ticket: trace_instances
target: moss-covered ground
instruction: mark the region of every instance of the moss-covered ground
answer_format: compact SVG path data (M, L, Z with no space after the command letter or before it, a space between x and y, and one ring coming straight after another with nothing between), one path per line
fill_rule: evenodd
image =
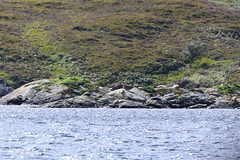
M238 82L240 78L239 62L240 52L240 13L238 0L157 0L41 0L0 0L0 77L16 88L24 83L43 78L55 78L60 75L68 77L77 76L90 79L103 86L118 83L138 84L144 86L155 86L159 84L165 84L174 83L182 79L189 81L198 85L208 87L220 84L226 81ZM205 44L207 51L203 53L193 52L186 46L191 43ZM195 56L192 54L200 54Z

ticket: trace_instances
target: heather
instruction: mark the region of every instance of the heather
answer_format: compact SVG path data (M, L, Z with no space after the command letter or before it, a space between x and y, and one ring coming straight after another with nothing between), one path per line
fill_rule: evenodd
M57 79L61 77L75 77L62 79L61 83L70 84L71 81L78 83L89 80L100 86L107 86L121 84L129 84L143 86L150 91L155 86L162 84L178 84L188 88L195 87L211 87L227 82L238 82L240 77L239 67L240 47L239 39L240 35L240 27L239 20L240 14L238 1L216 0L170 0L91 0L87 1L81 0L41 0L1 0L0 5L0 77L15 88L30 81L46 78Z

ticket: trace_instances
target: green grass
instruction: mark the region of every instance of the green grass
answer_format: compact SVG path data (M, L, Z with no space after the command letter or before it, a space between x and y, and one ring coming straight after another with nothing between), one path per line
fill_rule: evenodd
M86 79L81 78L76 76L72 77L68 77L60 76L58 78L54 79L51 80L51 82L55 84L59 84L64 85L70 88L71 89L79 89L80 87L80 85L84 85L88 83L90 83L90 81Z
M90 81L90 80L86 78L82 78L77 76L70 77L60 76L59 74L58 78L52 79L50 79L50 83L53 84L63 85L68 87L69 89L76 90L80 90L82 94L83 93L87 91L96 91L97 89L97 85L96 85Z
M2 77L7 81L17 87L27 82L44 78L55 78L59 75L63 75L66 77L77 76L82 78L86 77L100 85L106 86L120 82L151 86L156 85L160 83L167 84L174 80L193 76L201 70L205 70L209 72L213 69L218 67L218 61L229 61L235 62L239 60L240 50L239 36L240 38L239 10L233 9L239 6L239 1L235 0L230 1L222 0L220 5L214 1L164 0L93 0L89 1L55 0L2 0L0 3L0 65L5 67L0 67L0 72L5 73ZM198 55L194 58L195 62L183 57L183 54L190 50L186 47L190 44L207 44L208 51L202 55ZM231 78L232 74L227 74L224 80L238 81L237 77ZM228 65L224 62L221 66ZM114 74L119 72L119 76ZM239 74L236 70L234 73Z

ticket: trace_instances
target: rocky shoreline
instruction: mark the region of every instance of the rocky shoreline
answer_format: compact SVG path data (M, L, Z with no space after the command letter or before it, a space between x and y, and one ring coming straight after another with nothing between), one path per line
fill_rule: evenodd
M117 108L173 108L199 109L202 108L213 109L217 108L236 109L240 109L240 98L239 93L232 95L224 96L216 92L216 90L211 88L206 90L196 89L189 90L182 88L180 88L176 85L172 87L163 86L159 86L155 89L157 94L151 95L137 87L132 87L116 89L115 90L111 88L99 87L97 91L93 92L86 92L82 94L80 90L71 89L63 85L55 84L50 86L50 80L42 80L36 81L26 84L4 96L0 100L0 105L33 105L34 107L45 108L100 108L104 107Z

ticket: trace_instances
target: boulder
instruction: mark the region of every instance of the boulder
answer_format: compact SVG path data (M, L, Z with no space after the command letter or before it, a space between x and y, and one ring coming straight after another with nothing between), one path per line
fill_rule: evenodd
M210 109L217 109L226 108L230 108L230 104L228 100L220 99L219 98L216 102L208 107Z
M77 96L73 98L68 99L67 102L69 102L73 108L93 108L98 107L95 105L97 105L96 101L92 99L91 98L89 95L80 95L82 96Z
M59 85L55 85L51 86L49 80L44 79L44 80L35 81L24 85L10 93L6 95L0 99L0 104L4 105L8 105L10 104L15 105L26 104L39 105L55 101L62 99L69 98L74 96L77 95L73 93L68 87Z
M109 97L109 98L114 100L117 99L127 99L139 102L144 102L149 98L150 98L149 94L148 94L144 91L141 90L137 88L132 88L132 89L128 91L129 90L124 89L120 89L108 92L105 97Z
M210 109L221 109L225 108L232 109L236 109L238 108L239 110L240 106L240 101L237 99L230 99L221 97L217 99L216 102L208 107Z
M128 91L132 93L136 96L135 97L137 101L139 99L136 97L140 97L144 100L142 101L145 101L150 98L150 95L144 91L138 88L135 87L131 89ZM134 98L133 99L134 101Z
M146 105L147 106L153 108L168 108L168 104L164 103L164 101L159 97L151 97L151 98L147 100Z
M109 92L102 97L97 100L98 103L100 107L110 107L108 106L115 108L146 108L146 105L143 104L150 98L149 94L142 90L138 88L134 87L129 90L127 90L123 88L112 91Z
M133 100L119 99L121 100L114 100L112 104L110 104L110 107L115 108L148 108L150 107L145 107L147 106L140 102L131 101Z
M44 89L40 91L34 91L32 96L28 98L25 102L27 104L39 105L43 104L60 100L70 98L76 96L75 92L72 91L72 90L65 86L61 85L52 85L54 86L50 86L46 89Z
M124 89L122 88L123 89L119 89L112 91L108 92L106 95L101 98L100 97L97 101L99 102L100 106L107 106L113 103L113 101L122 99L126 100L130 100L134 102L137 102L144 103L150 98L149 94L144 91L137 88L133 88L129 90Z
M99 105L99 107L107 107L111 104L113 100L109 97L104 97L99 99L98 98L97 102Z
M96 101L91 99L90 96L86 95L80 95L82 96L77 96L73 98L70 98L56 101L44 104L42 107L47 108L93 108L97 107L97 105Z
M16 105L20 105L25 101L22 96L23 95L18 95L17 97L10 99L7 103L7 105L11 105L12 104Z
M39 105L38 108L73 108L71 104L69 103L67 99L63 99L65 100L60 100L52 102L47 103L42 105Z
M0 99L0 104L5 105L11 104L15 104L15 100L19 99L20 96L21 98L21 102L22 100L21 104L22 103L25 102L28 98L33 97L33 96L36 91L35 89L34 91L34 87L36 87L46 83L50 83L49 82L48 80L40 80L38 81L32 82L24 85L10 93L4 96ZM19 103L18 101L17 103Z
M210 105L216 102L216 97L210 95L197 92L192 92L190 91L186 92L185 90L184 94L168 94L164 96L161 97L163 104L165 104L172 108L191 108L203 106L206 107L205 105L209 106ZM202 104L204 105L201 105Z

